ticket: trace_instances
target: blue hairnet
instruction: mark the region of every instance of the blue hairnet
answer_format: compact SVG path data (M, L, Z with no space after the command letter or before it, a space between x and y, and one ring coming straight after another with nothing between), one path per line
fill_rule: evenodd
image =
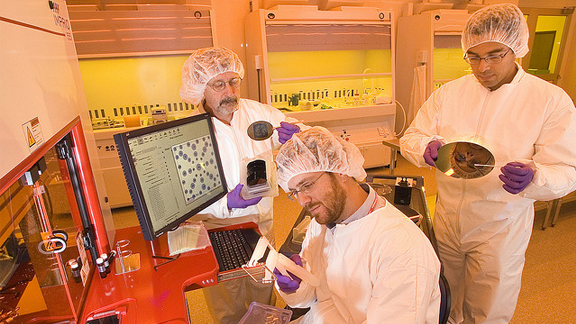
M507 3L501 3L487 6L473 13L468 20L462 35L461 41L464 52L477 45L488 42L497 42L507 46L512 49L516 57L524 57L528 52L528 42L529 32L527 24L523 14L516 5Z
M288 182L295 176L306 173L321 171L343 174L354 178L358 181L365 180L366 173L363 167L364 159L359 150L355 145L336 136L323 127L316 126L304 131L293 135L291 139L282 146L277 156L276 161L278 168L278 184L287 192L289 191L288 186Z
M220 74L228 72L236 72L242 79L244 76L244 69L242 63L236 54L227 48L219 48L211 47L196 50L192 53L183 65L182 76L182 84L180 90L180 95L183 100L194 105L198 105L202 101L207 84L210 80Z

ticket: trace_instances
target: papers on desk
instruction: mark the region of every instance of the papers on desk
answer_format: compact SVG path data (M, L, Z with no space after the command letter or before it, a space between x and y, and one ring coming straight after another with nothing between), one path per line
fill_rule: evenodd
M168 232L168 243L170 254L171 256L189 251L203 249L210 245L210 242L207 230L202 222L184 222L176 230Z

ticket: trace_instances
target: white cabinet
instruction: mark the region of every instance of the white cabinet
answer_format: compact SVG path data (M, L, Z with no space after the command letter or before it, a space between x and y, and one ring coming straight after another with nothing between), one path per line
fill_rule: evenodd
M428 98L432 92L443 84L449 81L470 73L470 67L463 58L463 52L461 48L461 35L467 20L470 15L467 10L449 9L441 9L399 18L398 23L398 33L396 69L397 73L397 99L408 111L408 124L424 100ZM414 84L415 75L418 67L422 69L418 83ZM420 89L423 94L422 98L416 96L414 99L421 102L413 102L413 93L418 93Z
M127 128L118 128L116 129L112 129L98 130L94 131L97 151L106 190L108 202L111 208L116 208L121 207L132 206L132 203L120 162L113 137L114 134L127 131Z
M365 167L383 166L389 163L389 149L381 144L382 140L394 137L396 107L395 103L394 60L394 26L391 12L367 7L340 8L336 10L320 11L314 6L278 6L274 9L254 11L246 17L247 60L246 67L249 83L249 98L273 105L287 114L308 124L326 127L335 134L352 142L360 148L366 160Z

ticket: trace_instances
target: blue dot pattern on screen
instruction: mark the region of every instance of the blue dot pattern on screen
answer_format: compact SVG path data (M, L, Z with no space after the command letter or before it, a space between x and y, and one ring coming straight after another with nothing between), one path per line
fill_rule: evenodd
M182 189L186 202L190 203L197 199L201 198L203 194L209 193L212 190L221 186L221 181L217 164L215 162L215 155L214 148L208 136L205 136L173 146L172 150L174 157L174 161L178 167ZM202 185L196 186L197 178Z

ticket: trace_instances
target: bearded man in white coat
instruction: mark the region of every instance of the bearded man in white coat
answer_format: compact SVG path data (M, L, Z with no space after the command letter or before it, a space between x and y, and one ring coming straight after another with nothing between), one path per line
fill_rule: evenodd
M288 305L300 308L311 307L307 314L298 319L298 323L358 324L363 323L408 323L413 324L438 323L440 307L440 290L439 285L440 263L430 242L421 230L401 212L379 195L368 184L356 182L363 180L366 174L362 167L364 159L356 146L337 137L323 127L313 127L295 135L283 145L277 157L279 185L303 206L313 217L305 235L301 253L290 257L319 279L319 285L315 286L295 276L286 276L275 270L277 288Z
M194 113L207 113L211 115L226 182L229 190L228 194L192 218L202 219L208 228L213 228L247 222L257 223L261 234L266 236L270 242L274 242L272 223L272 207L273 197L259 197L244 199L241 193L243 186L240 177L245 174L242 170L247 168L247 161L253 158L272 156L272 151L286 141L295 133L300 131L300 126L293 124L297 121L287 117L274 107L250 100L240 98L240 87L244 74L243 64L235 53L225 48L203 48L194 51L184 64L182 74L181 99L198 107ZM212 317L215 323L237 323L243 317L252 301L274 305L273 285L254 282L248 277L223 282L204 289L204 294ZM252 123L263 120L271 123L276 129L272 137L266 140L255 141L248 136L247 129Z
M438 148L449 142L466 141L482 145L493 153L497 165L504 165L483 177L474 179L454 178L437 171L438 197L433 223L438 243L439 253L452 294L450 323L508 323L512 318L520 291L522 270L525 262L525 254L533 226L535 200L549 200L561 197L576 189L576 110L570 97L560 88L525 72L514 60L528 53L528 28L524 16L518 7L512 4L496 4L480 9L469 17L462 36L462 47L473 74L451 81L435 91L424 104L400 141L402 155L417 166L434 166L438 156Z

